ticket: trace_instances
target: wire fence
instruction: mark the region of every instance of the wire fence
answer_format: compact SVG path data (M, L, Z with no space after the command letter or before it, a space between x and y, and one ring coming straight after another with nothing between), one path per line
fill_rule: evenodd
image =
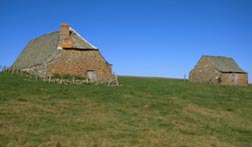
M101 84L96 81L94 81L84 77L75 75L61 75L57 74L51 75L53 74L47 74L47 72L44 73L46 74L40 74L42 73L38 70L33 70L32 73L22 70L9 67L5 66L0 66L0 72L2 72L19 75L24 77L42 81L50 83L65 84L69 85L72 84L91 84L89 83L96 84ZM111 78L107 83L108 86L118 86L119 84L116 73L115 75L114 73Z
M0 72L4 73L8 73L18 75L23 76L27 78L29 78L46 82L50 83L67 84L79 84L90 83L94 83L87 79L79 76L69 75L48 75L46 74L43 76L40 75L39 71L34 70L32 74L28 72L19 69L15 69L10 67L4 66L0 66Z

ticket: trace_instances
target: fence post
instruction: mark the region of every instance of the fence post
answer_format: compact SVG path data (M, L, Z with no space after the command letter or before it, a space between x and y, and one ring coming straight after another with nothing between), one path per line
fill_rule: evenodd
M51 75L50 73L48 82L50 83L51 81Z
M44 80L45 82L48 77L48 74L47 63L45 61L44 66L44 73L45 71L44 76Z
M10 69L12 74L16 73L15 72L15 69L11 68Z
M63 80L63 78L61 74L60 84L62 84Z
M36 80L38 80L38 72L36 70L35 75Z
M75 77L73 75L72 80L72 84L75 84Z

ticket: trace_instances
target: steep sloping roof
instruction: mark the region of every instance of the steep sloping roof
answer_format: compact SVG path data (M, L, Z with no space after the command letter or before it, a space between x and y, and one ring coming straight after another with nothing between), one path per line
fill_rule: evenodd
M208 60L211 64L212 65L218 70L222 72L232 72L243 73L247 73L241 69L235 61L231 58L220 56L203 56L203 57L208 59Z
M60 38L60 33L61 32L58 31L43 35L30 41L28 44L24 49L12 66L13 68L17 68L18 69L30 67L43 64L50 61L58 54L60 50L57 49L59 44ZM94 49L98 49L92 45L88 42L75 31L72 28L71 33L71 37L73 41L73 47L74 49L85 50Z
M47 34L32 40L31 40L14 63L12 66L14 68L18 68L16 69L22 68L29 67L42 64L48 61L49 61L55 57L59 51L57 48L59 40L59 32L53 32L48 34Z
M73 46L74 48L83 49L98 49L90 43L85 39L76 31L72 28L70 28L71 33L72 31L71 35L73 42Z

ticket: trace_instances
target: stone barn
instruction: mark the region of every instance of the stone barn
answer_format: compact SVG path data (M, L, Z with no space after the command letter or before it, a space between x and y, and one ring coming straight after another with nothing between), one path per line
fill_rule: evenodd
M21 53L14 63L11 68L21 70L31 74L36 74L41 77L45 77L49 75L68 75L75 76L73 75L84 77L91 81L104 82L109 81L112 75L112 65L108 63L97 48L91 44L67 24L62 24L60 31L56 31L48 34L43 35L30 41Z
M219 56L202 56L195 67L191 70L189 79L191 82L200 83L210 83L224 85L230 85L247 86L248 84L248 74L239 67L235 61L231 58Z

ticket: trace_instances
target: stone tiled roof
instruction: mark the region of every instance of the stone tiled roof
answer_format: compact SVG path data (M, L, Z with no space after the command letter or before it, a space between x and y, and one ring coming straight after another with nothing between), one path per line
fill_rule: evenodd
M241 69L235 61L231 58L220 56L204 56L202 57L207 58L210 63L218 70L222 72L233 72L242 73L246 73L245 71Z
M39 65L46 63L50 61L58 54L60 50L58 49L57 49L59 44L60 38L60 33L61 32L57 31L39 37L34 39L29 42L20 55L16 60L12 66L14 68L20 69L34 66ZM98 49L92 45L82 38L78 33L73 30L71 30L71 36L73 43L73 48L76 49L82 50L93 49Z
M73 46L74 48L83 49L98 49L90 43L79 34L72 28L70 28L71 36L71 37L73 41Z

